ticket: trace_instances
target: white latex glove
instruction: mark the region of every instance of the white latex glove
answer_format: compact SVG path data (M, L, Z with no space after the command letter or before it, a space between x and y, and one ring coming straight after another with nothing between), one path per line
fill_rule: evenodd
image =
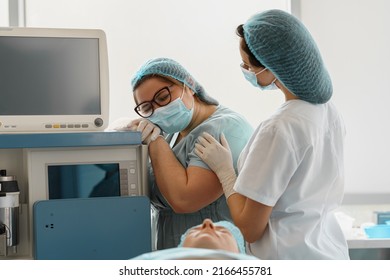
M130 124L133 119L131 118L126 117L122 117L118 119L117 119L109 124L105 131L129 131L128 125Z
M127 120L127 122L124 118L121 122L116 122L115 125L117 126L113 126L113 129L117 131L137 131L141 132L141 139L143 144L149 145L152 141L156 140L159 135L161 134L161 130L160 128L149 121L145 119L141 118L133 120Z
M195 153L215 172L219 179L222 185L226 198L235 193L233 189L236 180L236 176L235 171L233 165L233 161L229 145L223 133L221 135L221 144L212 136L206 132L204 132L203 135L198 137L198 143L195 144Z
M141 137L143 144L149 145L150 143L154 141L159 137L161 133L161 129L157 126L151 122L145 119L138 119L133 121L127 126L132 130L141 131Z

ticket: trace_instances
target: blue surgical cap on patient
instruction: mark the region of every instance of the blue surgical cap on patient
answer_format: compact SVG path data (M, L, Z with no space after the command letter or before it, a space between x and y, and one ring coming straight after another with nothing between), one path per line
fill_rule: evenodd
M279 10L269 10L252 16L243 26L245 41L249 49L258 61L273 73L276 77L288 90L301 99L316 104L326 103L331 98L333 90L330 76L325 67L318 48L311 35L304 25L296 18L289 13Z
M140 67L140 68L135 74L131 81L131 83L133 90L137 87L144 77L152 75L158 75L172 78L185 84L199 97L199 99L209 104L216 105L220 103L213 98L209 96L205 90L185 68L177 62L169 58L155 58L148 61Z
M232 223L228 221L220 221L218 222L212 223L216 226L220 226L225 228L228 229L233 236L237 243L238 248L240 253L246 254L245 247L245 242L242 234L238 227L237 227ZM182 247L185 239L190 230L194 228L199 227L199 225L198 225L188 229L181 237L181 239L180 243L177 247Z

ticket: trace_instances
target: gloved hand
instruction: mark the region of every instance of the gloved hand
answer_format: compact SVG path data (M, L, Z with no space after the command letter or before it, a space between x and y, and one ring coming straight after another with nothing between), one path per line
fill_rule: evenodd
M212 136L206 132L204 132L203 135L198 137L198 143L195 144L195 153L215 172L219 179L222 185L226 198L235 193L233 189L236 178L235 170L234 169L232 156L229 145L223 133L221 135L221 144Z
M129 131L128 124L133 120L130 118L124 117L120 117L122 118L117 119L109 124L106 130L107 131Z
M152 141L156 140L159 135L160 137L161 131L161 129L157 126L155 125L151 122L145 119L139 118L141 119L136 119L130 122L127 126L128 130L133 130L142 132L141 133L141 139L143 144L149 145Z

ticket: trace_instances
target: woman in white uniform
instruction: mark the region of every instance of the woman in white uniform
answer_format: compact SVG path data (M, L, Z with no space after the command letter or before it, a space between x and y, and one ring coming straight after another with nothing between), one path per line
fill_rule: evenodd
M199 137L195 151L216 173L221 182L234 223L240 228L247 242L247 252L263 259L349 259L346 241L333 213L342 201L344 180L343 156L345 128L342 119L333 104L329 101L332 95L332 83L318 49L309 32L300 21L288 13L278 10L270 10L255 15L236 29L240 39L241 68L246 79L260 89L279 89L285 95L285 101L271 117L260 124L242 152L238 162L238 178L232 166L229 146L222 133L220 138L222 145L214 138L206 133Z

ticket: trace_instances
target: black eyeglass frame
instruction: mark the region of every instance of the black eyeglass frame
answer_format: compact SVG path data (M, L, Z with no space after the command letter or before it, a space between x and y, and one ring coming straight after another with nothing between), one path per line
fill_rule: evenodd
M167 105L171 102L172 98L171 92L170 88L176 84L171 84L170 86L166 86L157 91L154 95L152 100L142 102L135 107L134 110L137 114L143 118L148 118L153 115L154 111L154 108L153 103L157 104L159 107L163 107ZM169 99L167 103L161 104L156 100L156 96L162 92L163 90L167 90L169 94ZM145 104L150 104L151 108L151 113L148 115L142 115L140 112L140 107Z

